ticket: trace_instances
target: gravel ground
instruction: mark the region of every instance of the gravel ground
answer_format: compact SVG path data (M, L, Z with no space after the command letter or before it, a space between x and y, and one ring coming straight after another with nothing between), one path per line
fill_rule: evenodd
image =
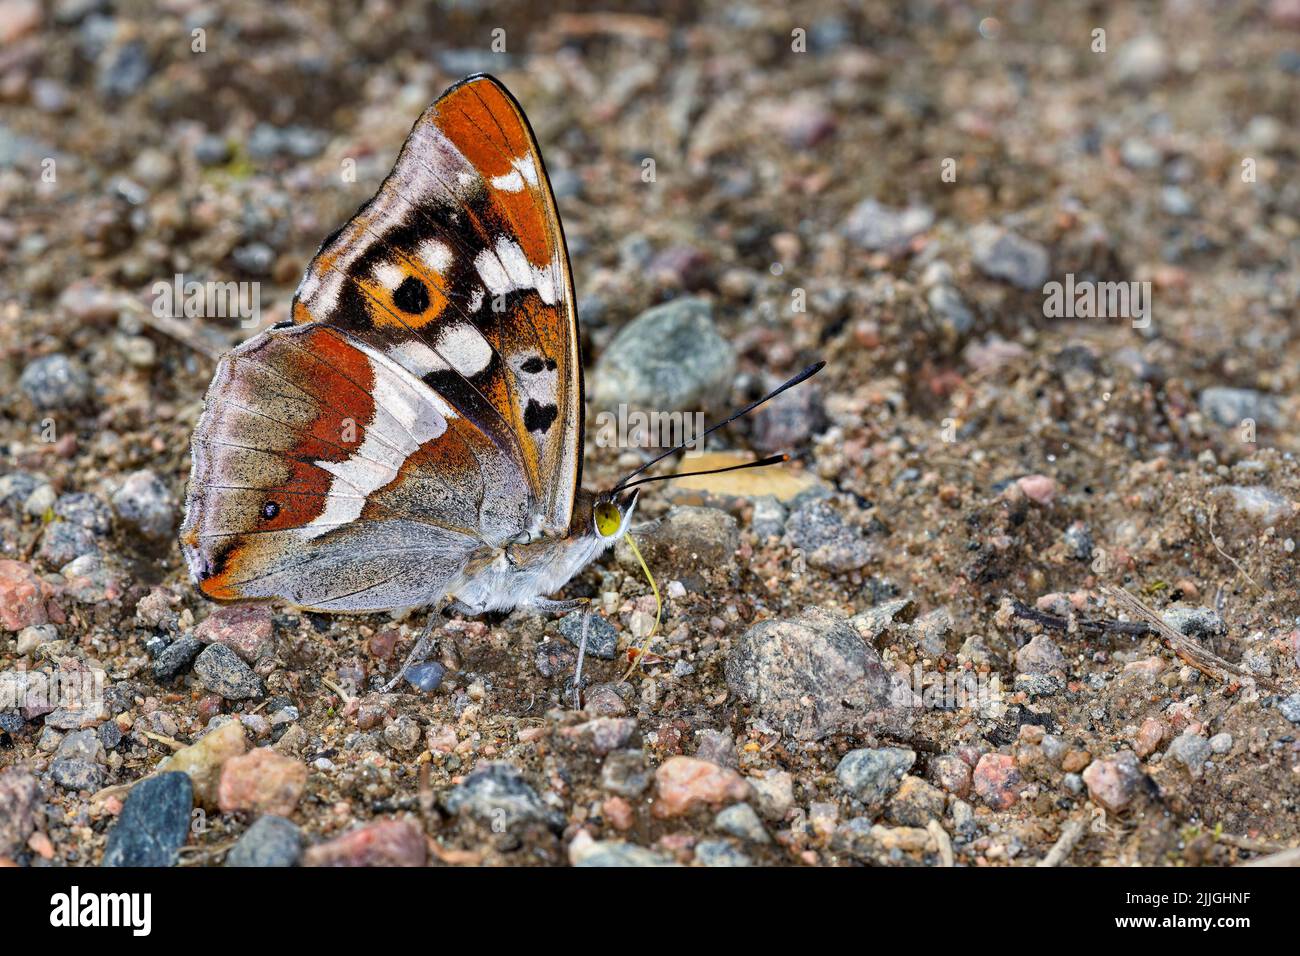
M425 12L379 0L354 18L332 4L0 0L0 861L26 865L853 865L1227 865L1300 845L1300 555L1300 339L1296 334L1300 4L1033 5L889 4L644 4L644 14L553 14L521 4ZM790 467L654 486L642 497L640 542L667 600L654 658L626 683L627 650L651 625L655 603L625 544L584 572L566 591L596 601L582 712L572 709L575 623L521 613L445 623L436 657L401 693L380 694L419 632L424 616L324 617L277 605L217 609L189 587L175 539L193 429L217 354L254 332L235 317L154 318L155 282L255 282L259 328L287 318L293 287L318 243L378 186L414 118L445 86L475 69L500 75L527 108L551 172L573 259L588 370L587 485L606 487L649 453L599 440L595 415L623 403L717 414L824 356L818 378L711 442L709 462L791 448L801 455ZM1128 308L1100 314L1053 308L1052 284L1136 283ZM1164 619L1165 635L1087 623L1138 619L1120 587Z

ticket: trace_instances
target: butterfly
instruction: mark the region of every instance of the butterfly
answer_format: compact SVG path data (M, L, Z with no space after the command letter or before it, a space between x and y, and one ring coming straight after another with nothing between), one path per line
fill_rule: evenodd
M191 443L192 468L180 541L191 577L203 594L219 602L278 598L313 612L364 612L453 605L468 615L524 607L556 611L576 605L548 598L627 532L640 493L631 479L670 450L605 492L582 490L583 377L573 282L562 227L535 137L517 101L493 76L474 75L451 87L419 117L378 193L322 243L295 293L290 318L233 349L218 365Z

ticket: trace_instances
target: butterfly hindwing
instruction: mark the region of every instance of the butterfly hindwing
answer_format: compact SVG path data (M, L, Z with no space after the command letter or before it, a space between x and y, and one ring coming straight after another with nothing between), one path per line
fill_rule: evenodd
M280 596L302 606L331 610L411 606L436 600L475 549L500 543L483 540L481 515L489 513L505 526L525 523L527 492L515 463L431 390L386 357L335 328L311 325L268 331L237 348L220 363L192 443L193 466L182 543L192 574L204 592L219 601Z

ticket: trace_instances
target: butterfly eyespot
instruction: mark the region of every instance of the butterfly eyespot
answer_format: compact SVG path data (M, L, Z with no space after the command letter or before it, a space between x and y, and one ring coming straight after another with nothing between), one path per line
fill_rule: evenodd
M423 282L413 276L407 276L393 292L393 302L400 309L409 314L421 314L429 307L430 301L429 293Z
M520 367L522 371L531 374L542 372L545 366L542 360L536 356L532 356L522 363Z
M271 520L278 516L280 512L280 505L274 501L268 501L263 506L261 512L262 517L266 520Z

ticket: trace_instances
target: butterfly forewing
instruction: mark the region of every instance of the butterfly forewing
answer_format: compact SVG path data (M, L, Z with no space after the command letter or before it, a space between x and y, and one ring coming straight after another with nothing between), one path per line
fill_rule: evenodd
M532 497L530 506L539 530L562 532L568 525L580 470L582 403L575 308L564 240L541 158L522 112L501 85L490 77L475 77L452 88L421 116L403 148L394 170L371 201L318 252L298 291L294 321L332 324L381 351L415 375L519 462Z

